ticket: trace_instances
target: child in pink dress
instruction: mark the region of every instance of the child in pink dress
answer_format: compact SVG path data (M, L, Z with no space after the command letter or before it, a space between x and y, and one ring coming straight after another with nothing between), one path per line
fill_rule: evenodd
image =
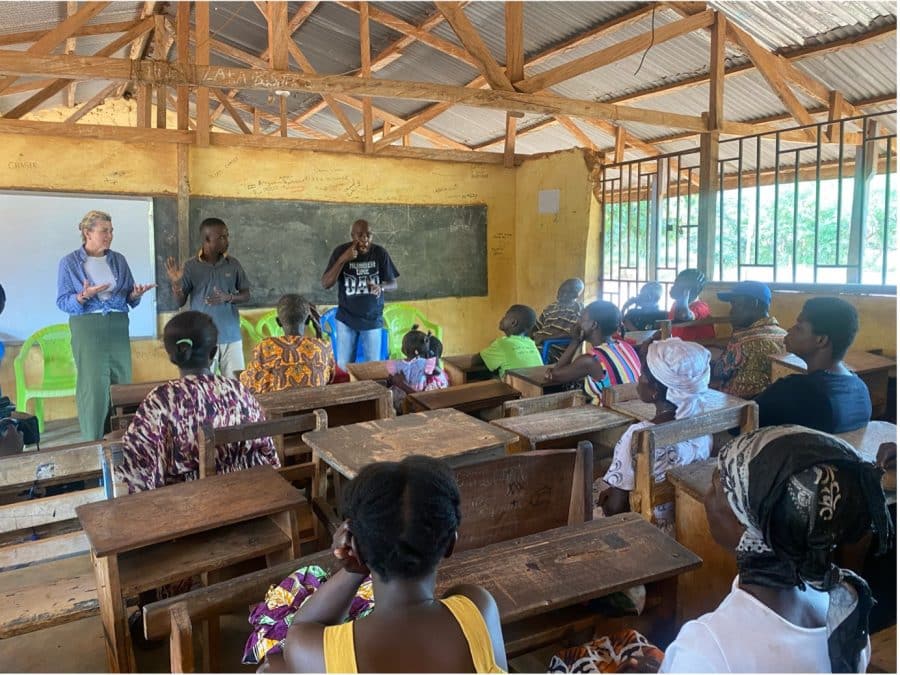
M421 332L415 323L409 332L404 336L401 348L407 359L388 362L387 366L390 376L388 383L393 393L395 409L400 412L402 400L410 393L445 388L449 386L447 375L439 366L438 361L442 353L442 343L430 333Z

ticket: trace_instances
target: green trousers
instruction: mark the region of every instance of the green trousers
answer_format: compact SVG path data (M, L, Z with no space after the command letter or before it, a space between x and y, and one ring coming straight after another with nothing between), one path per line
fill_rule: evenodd
M76 398L77 409L82 438L88 441L102 439L110 405L109 385L130 383L132 376L131 350L129 332L129 319L126 312L113 312L106 315L100 314L71 315L69 321L72 336L71 343L77 369Z

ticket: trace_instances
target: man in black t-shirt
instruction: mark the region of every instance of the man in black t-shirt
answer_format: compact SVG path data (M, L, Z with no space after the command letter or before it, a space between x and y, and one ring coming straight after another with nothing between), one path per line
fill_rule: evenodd
M351 227L351 242L340 245L334 249L322 278L322 285L326 290L338 283L338 308L336 316L337 364L343 370L357 353L357 342L361 340L363 348L363 361L379 360L382 335L384 298L382 292L396 290L399 273L385 248L372 243L373 234L366 220L357 220Z
M865 427L868 423L873 409L867 385L842 362L858 330L858 316L854 306L839 298L819 297L808 300L784 340L784 347L807 363L807 374L790 375L774 382L755 399L759 407L759 422L761 427L783 424L798 424L829 433L842 433Z

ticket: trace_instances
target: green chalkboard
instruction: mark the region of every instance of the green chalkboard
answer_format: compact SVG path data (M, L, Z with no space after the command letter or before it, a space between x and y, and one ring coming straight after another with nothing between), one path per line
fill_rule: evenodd
M388 301L414 300L444 297L483 296L487 295L487 207L483 205L450 206L385 204L356 204L302 201L192 197L189 203L191 252L199 249L199 223L207 217L219 217L228 224L230 233L230 253L240 261L251 281L252 306L273 306L285 292L300 292L319 304L337 303L337 291L322 289L320 280L332 251L337 245L349 241L349 230L354 221L361 218L368 220L375 237L374 241L387 249L400 272L399 289L388 296ZM159 310L176 309L165 272L165 261L168 256L177 257L176 201L171 198L156 198L154 202L155 244Z

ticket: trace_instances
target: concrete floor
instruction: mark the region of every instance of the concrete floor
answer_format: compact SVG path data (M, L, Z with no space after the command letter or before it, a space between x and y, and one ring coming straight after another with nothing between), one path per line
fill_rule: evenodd
M108 672L101 622L98 615L71 623L0 641L0 671L24 673ZM246 616L231 615L221 618L221 633L220 672L253 673L257 667L241 665L240 661L245 641L249 633L249 625ZM170 673L168 642L163 642L149 651L135 647L134 653L139 673ZM199 648L195 641L195 655L199 661Z

